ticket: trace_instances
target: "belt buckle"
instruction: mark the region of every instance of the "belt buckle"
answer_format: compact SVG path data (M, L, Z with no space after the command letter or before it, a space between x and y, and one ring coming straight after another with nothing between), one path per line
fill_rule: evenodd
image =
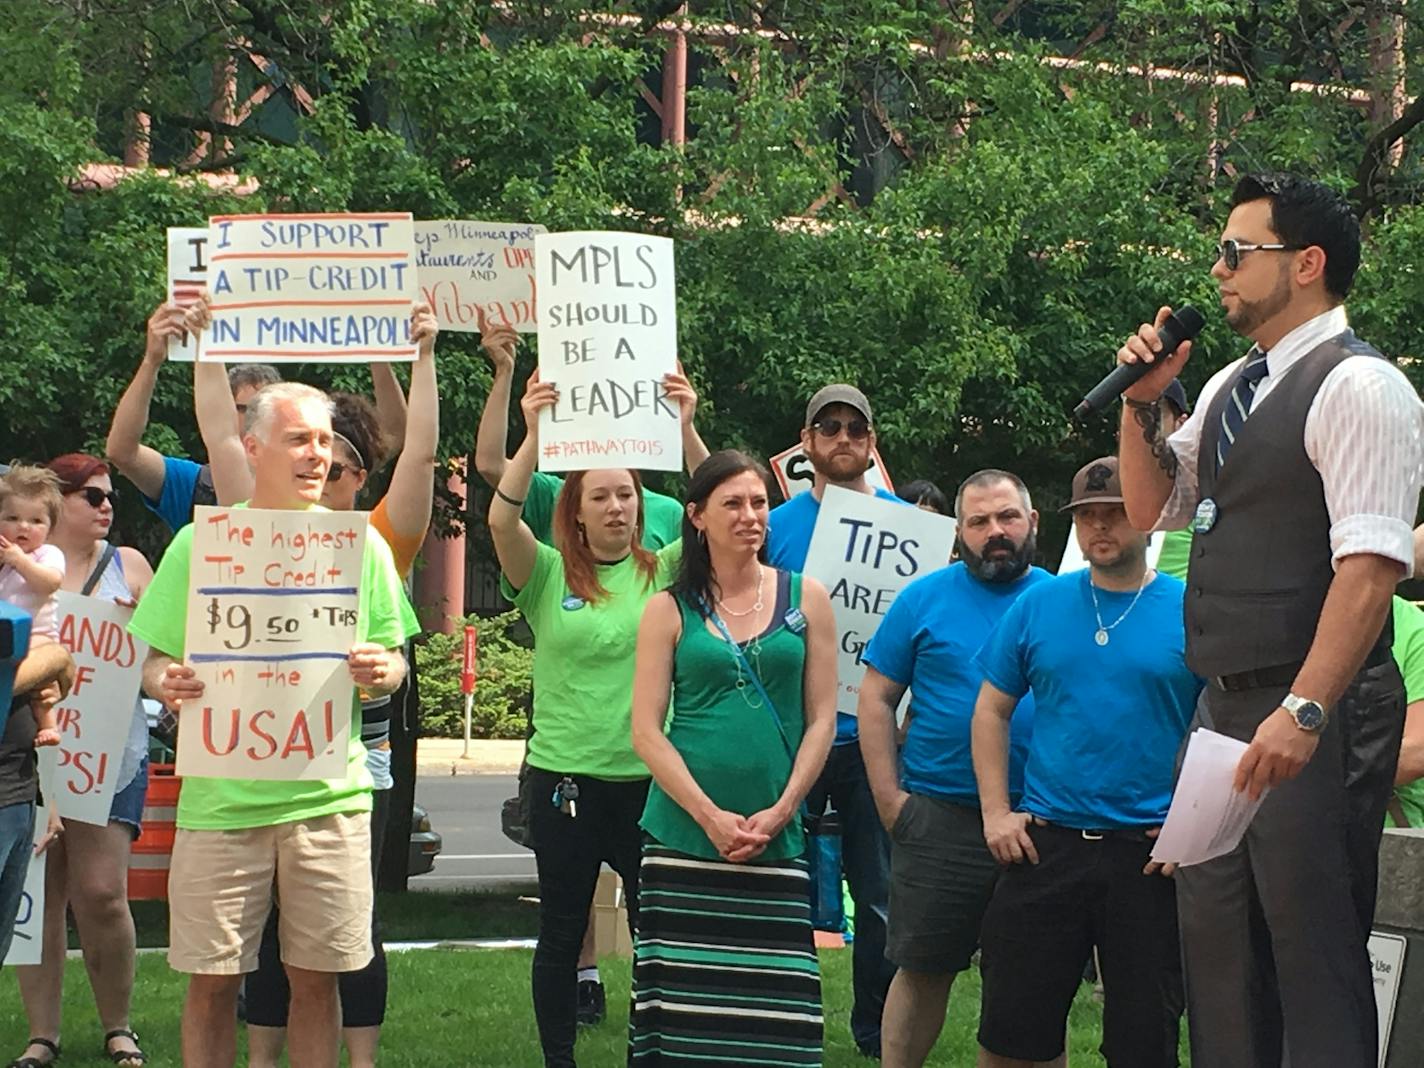
M1103 840L1105 836L1103 833L1091 831L1085 829L1080 831L1082 838L1086 841L1099 841Z

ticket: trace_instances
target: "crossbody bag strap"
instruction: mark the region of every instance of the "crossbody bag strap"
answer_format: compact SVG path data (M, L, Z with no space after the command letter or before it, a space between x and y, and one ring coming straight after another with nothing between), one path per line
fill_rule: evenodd
M95 589L116 553L118 549L112 544L105 541L105 546L93 570L82 587L80 593L87 596Z
M733 651L743 669L747 673L762 699L773 721L788 757L794 765L795 757L786 734L784 725L774 703L759 676L750 663L740 645L734 641L726 625L717 613L704 603L700 606Z

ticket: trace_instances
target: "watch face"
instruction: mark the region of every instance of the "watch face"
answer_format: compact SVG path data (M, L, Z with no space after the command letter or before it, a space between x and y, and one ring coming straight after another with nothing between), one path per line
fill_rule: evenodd
M1325 723L1325 714L1323 709L1317 702L1307 701L1301 704L1295 712L1295 718L1298 724L1302 729L1310 731L1318 731Z

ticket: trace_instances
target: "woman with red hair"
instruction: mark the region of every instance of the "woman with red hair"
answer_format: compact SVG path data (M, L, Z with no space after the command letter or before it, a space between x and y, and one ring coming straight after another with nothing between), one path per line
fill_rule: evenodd
M553 519L554 547L540 543L520 516L539 452L539 415L559 399L554 385L534 374L521 403L528 433L498 482L489 515L489 527L503 575L503 589L524 614L534 634L534 730L528 746L529 823L539 882L540 918L532 981L534 1007L546 1068L573 1068L577 1001L577 963L600 866L606 861L623 877L630 928L636 926L641 832L638 825L647 797L650 772L632 748L630 714L637 632L644 605L670 581L682 551L680 541L654 553L643 548L642 482L636 470L612 469L571 472L559 495ZM666 395L690 413L697 396L684 376L665 377Z
M146 1062L129 1020L135 965L135 930L127 898L127 874L132 843L138 838L147 784L147 724L143 706L135 694L134 703L113 711L130 719L130 730L122 756L108 823L100 826L64 819L64 832L49 846L46 873L43 964L16 969L32 1037L16 1064L26 1068L41 1068L59 1058L63 972L66 953L66 907L72 909L104 1036L103 1051L120 1068L134 1068ZM61 589L132 606L152 579L152 566L135 548L114 546L107 540L117 500L107 463L91 454L71 453L57 457L47 465L61 480L62 508L48 540L63 551L67 566Z

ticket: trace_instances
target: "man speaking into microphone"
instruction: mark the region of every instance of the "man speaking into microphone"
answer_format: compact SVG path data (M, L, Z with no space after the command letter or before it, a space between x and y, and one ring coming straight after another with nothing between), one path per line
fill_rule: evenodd
M1319 183L1288 175L1249 176L1237 183L1213 270L1227 322L1254 347L1209 380L1188 422L1164 435L1159 396L1189 358L1190 341L1164 353L1157 332L1171 311L1166 308L1122 345L1117 360L1153 366L1125 392L1118 450L1127 515L1138 529L1193 529L1185 608L1187 664L1207 682L1194 720L1250 744L1237 770L1235 787L1254 797L1271 790L1238 849L1221 858L1177 872L1193 1062L1215 1068L1279 1068L1287 1051L1291 1068L1372 1068L1377 1062L1377 1021L1367 947L1374 906L1379 839L1402 733L1405 693L1390 660L1390 597L1413 563L1411 535L1424 463L1424 407L1404 374L1350 330L1343 304L1360 259L1359 224L1341 197Z

